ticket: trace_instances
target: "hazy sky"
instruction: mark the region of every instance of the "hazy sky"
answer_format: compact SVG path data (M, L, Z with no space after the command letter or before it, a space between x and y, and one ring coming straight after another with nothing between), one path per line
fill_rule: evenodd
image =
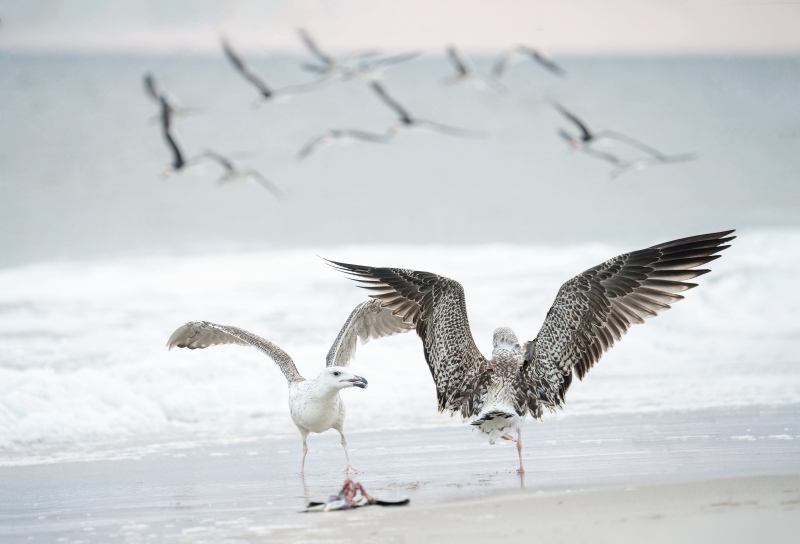
M625 0L184 0L0 0L0 50L143 52L163 53L216 51L219 33L228 32L241 49L294 51L300 48L295 29L304 25L332 52L371 46L393 49L418 48L437 51L450 41L470 50L492 52L514 42L535 44L557 53L598 54L714 54L718 53L771 54L800 54L800 0L778 1L750 0L689 0L685 1Z

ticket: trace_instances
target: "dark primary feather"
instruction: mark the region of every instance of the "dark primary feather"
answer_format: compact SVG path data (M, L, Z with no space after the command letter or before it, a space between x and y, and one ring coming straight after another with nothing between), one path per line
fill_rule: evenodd
M161 92L158 88L153 75L148 73L144 77L144 83L146 92L150 97L156 101L160 101L161 96Z
M594 136L588 126L576 116L557 102L553 104L557 110L565 117L576 125L581 132L581 141L588 142L592 140Z
M184 167L186 163L184 156L178 145L172 132L172 119L174 114L174 110L162 93L159 97L159 101L161 106L161 120L162 134L173 155L173 160L171 164L173 170L177 171Z
M542 66L555 74L563 77L565 71L551 59L538 50L527 46L522 46L521 49Z
M221 42L225 55L241 75L257 88L262 96L269 99L273 93L272 89L264 82L254 74L251 72L242 59L232 48L226 38L222 37Z
M388 94L382 84L378 82L373 82L371 86L381 100L396 112L400 118L401 121L406 124L413 124L414 120L408 111L406 110Z
M224 156L218 153L211 150L206 150L202 155L216 162L225 169L226 172L230 172L232 173L236 171L236 168L231 160Z
M671 304L684 298L679 293L697 286L687 281L710 271L696 268L718 258L718 253L728 248L727 243L735 238L731 230L675 240L618 256L583 272L562 285L537 337L525 346L525 361L517 381L517 402L533 410L540 404L550 408L561 406L574 373L580 380L606 351L619 341L631 326L670 308Z
M299 28L298 32L303 42L309 51L321 61L327 65L332 65L334 62L333 58L322 52L314 41L305 29Z
M447 53L449 58L451 62L454 66L459 75L464 76L468 76L468 70L463 60L460 56L455 46L449 46L447 49Z
M335 268L351 276L364 288L371 291L370 297L379 300L384 308L390 310L404 322L413 324L423 344L424 354L436 386L439 409L457 412L466 417L478 414L483 406L485 395L492 377L492 369L475 344L470 331L463 288L459 283L451 279L428 272L389 268L378 268L328 261Z

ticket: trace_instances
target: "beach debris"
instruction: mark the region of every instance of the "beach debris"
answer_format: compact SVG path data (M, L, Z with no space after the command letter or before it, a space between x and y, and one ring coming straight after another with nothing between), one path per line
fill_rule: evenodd
M346 479L343 484L342 488L337 495L331 495L326 502L309 502L304 512L323 512L341 510L346 510L370 505L387 506L401 506L408 505L410 502L408 498L397 501L385 501L374 498L366 492L361 484L350 479Z

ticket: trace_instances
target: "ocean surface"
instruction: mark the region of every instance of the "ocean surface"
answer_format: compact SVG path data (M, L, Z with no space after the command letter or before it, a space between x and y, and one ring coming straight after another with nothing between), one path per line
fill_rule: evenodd
M314 377L347 314L366 294L318 258L429 270L455 278L464 285L473 333L480 350L489 355L493 328L511 325L521 339L533 339L561 283L579 272L620 253L692 234L736 228L739 237L674 309L632 330L567 396L566 410L545 419L777 407L789 441L800 435L800 339L800 110L796 106L800 69L799 59L563 59L569 75L563 81L522 63L507 77L505 93L441 85L450 68L442 58L424 57L386 72L385 83L392 94L418 116L489 133L482 140L404 133L391 143L325 148L301 163L294 155L312 137L331 127L383 131L395 119L360 81L340 82L284 102L251 107L255 92L220 58L39 57L0 55L0 339L0 466L103 459L201 445L297 437L288 414L285 382L275 365L256 350L230 346L194 351L165 349L166 338L183 322L200 319L244 327L288 350L304 377ZM461 421L437 414L434 387L414 333L360 346L352 368L369 380L369 389L345 391L348 434L461 426ZM669 153L697 152L698 161L646 169L611 180L607 164L568 150L554 131L570 127L547 102L556 99L582 115L593 127L620 130ZM150 71L188 113L175 121L189 156L209 148L232 155L246 167L258 168L288 195L279 202L257 185L217 185L218 167L203 164L180 176L160 177L170 158L154 118L158 110L141 89L143 73ZM251 64L277 86L306 81L297 58L254 58Z

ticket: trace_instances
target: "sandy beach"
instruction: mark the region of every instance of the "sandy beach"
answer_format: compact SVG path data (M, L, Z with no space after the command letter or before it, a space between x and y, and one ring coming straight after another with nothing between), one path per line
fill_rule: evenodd
M776 534L776 543L798 525L796 500L800 499L800 470L798 406L714 409L683 412L567 417L527 427L524 479L515 474L516 449L509 442L491 446L470 433L466 426L351 433L349 441L354 464L361 472L354 476L373 495L386 501L409 497L411 505L397 510L375 507L325 514L300 514L308 501L324 499L342 486L344 457L334 432L312 437L305 478L297 475L301 445L298 438L273 439L254 437L229 442L214 437L169 443L163 438L113 446L86 445L88 452L72 460L48 461L43 451L33 464L29 448L25 456L4 455L0 469L0 542L346 542L373 539L376 529L384 542L411 542L442 535L442 540L484 541L488 533L523 539L546 533L548 542L577 542L620 534L634 539L657 527L665 541L679 541L708 530L721 537L734 533L740 542L761 542L762 526ZM464 529L465 518L481 521L476 527ZM714 541L697 536L696 542Z
M476 500L451 502L417 507L384 508L372 507L353 512L341 512L314 516L314 521L303 528L283 528L259 538L246 534L238 535L233 539L251 542L363 542L378 543L465 542L497 542L516 543L531 542L656 543L697 542L753 543L760 542L783 543L795 542L800 528L800 475L782 475L723 479L637 486L619 486L545 492L517 492L500 494Z
M596 50L556 57L569 77L556 77L532 63L519 64L502 79L507 93L442 83L453 70L441 46L386 72L384 84L394 98L418 118L486 133L482 139L391 129L392 141L327 147L300 161L297 152L333 128L385 134L397 116L364 81L348 78L254 108L255 89L239 76L219 49L216 29L204 54L163 51L137 55L3 49L21 14L40 20L46 10L19 2L2 10L0 112L0 255L0 543L447 543L451 542L780 543L800 541L800 195L799 57L793 56L594 57ZM730 229L738 236L678 305L646 325L634 327L584 378L573 380L563 410L523 424L525 477L519 477L515 443L489 444L458 419L437 413L437 392L417 334L405 334L359 346L351 370L369 381L369 389L345 391L347 443L358 481L377 499L410 499L410 506L318 514L300 513L309 501L325 499L343 486L345 459L337 432L310 436L305 477L299 476L302 443L287 408L287 384L276 365L257 350L234 346L192 351L164 347L173 330L192 319L242 327L285 349L306 379L318 375L341 324L366 294L319 259L426 270L457 280L465 289L471 334L484 356L492 352L495 327L511 327L523 342L535 339L561 285L580 272L621 254L686 236ZM184 114L174 117L175 137L189 159L213 150L266 177L286 195L283 201L244 179L223 185L221 166L203 160L177 175L161 176L172 157L158 121L161 108L141 89L143 75L151 73ZM696 160L661 162L620 141L597 147L630 159L632 170L617 178L610 162L572 148L559 134L579 128L552 105L557 101L599 131L618 131L670 155L696 155ZM277 89L309 81L309 53L242 50L248 64ZM94 10L52 4L53 24L66 15L86 33ZM312 20L290 25L270 16L296 44L299 25L335 44ZM489 71L507 43L473 57L477 71ZM246 37L229 28L232 44L246 46ZM135 42L151 43L161 27Z

